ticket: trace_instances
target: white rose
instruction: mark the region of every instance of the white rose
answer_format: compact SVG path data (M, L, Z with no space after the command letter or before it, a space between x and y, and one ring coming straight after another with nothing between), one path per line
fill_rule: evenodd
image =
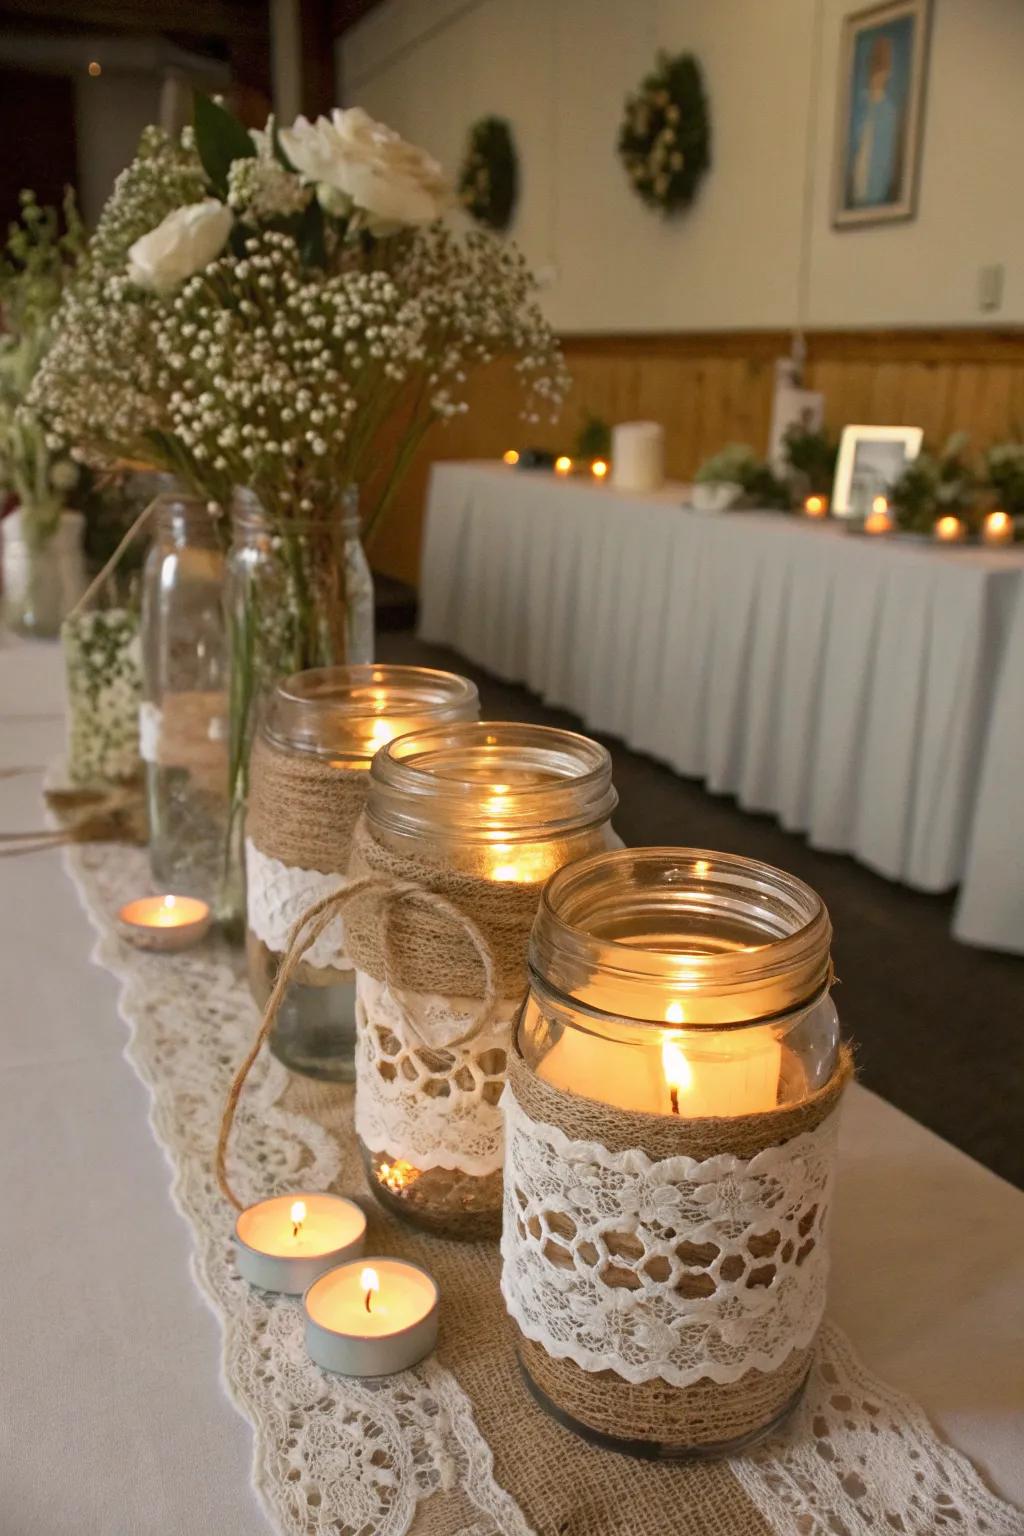
M202 202L182 207L167 215L158 226L135 242L129 250L128 277L139 286L160 293L170 291L218 256L226 243L233 223L232 211L216 199L208 198Z
M359 107L344 111L335 109L330 120L321 116L314 124L301 117L279 136L290 161L306 178L318 184L319 201L330 203L329 191L345 195L363 216L370 232L381 237L404 226L426 224L440 217L450 200L450 190L438 163L422 149L410 144L385 125L377 122Z

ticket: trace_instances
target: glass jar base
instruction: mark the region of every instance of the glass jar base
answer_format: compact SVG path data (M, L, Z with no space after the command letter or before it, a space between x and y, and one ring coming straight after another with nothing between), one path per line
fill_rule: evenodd
M596 1447L646 1460L673 1461L715 1460L730 1457L760 1442L783 1425L795 1409L803 1395L808 1379L806 1375L790 1398L770 1421L740 1436L727 1441L691 1445L622 1438L592 1428L558 1406L533 1379L518 1349L517 1360L522 1378L531 1396L546 1413L562 1426Z
M501 1189L502 1171L480 1177L440 1168L421 1172L386 1153L374 1153L359 1142L368 1185L377 1200L384 1208L420 1230L459 1241L491 1240L500 1236L502 1220ZM384 1170L392 1170L395 1177L403 1181L394 1188L384 1181Z
M354 1061L356 1037L354 972L313 967L301 962L282 998L269 1043L271 1052L288 1070L321 1082L352 1082L356 1074ZM282 957L247 930L246 945L250 990L260 1010L266 1007Z

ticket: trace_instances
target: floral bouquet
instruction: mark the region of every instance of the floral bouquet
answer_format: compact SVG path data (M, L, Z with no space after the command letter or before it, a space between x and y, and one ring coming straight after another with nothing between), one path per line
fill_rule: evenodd
M558 407L567 382L556 340L534 301L532 278L516 248L478 229L461 235L441 221L452 196L435 161L357 108L250 133L215 101L198 98L194 128L177 140L148 128L135 161L120 177L86 251L82 274L61 303L56 340L34 385L33 401L57 437L69 440L85 463L147 465L172 472L219 519L241 487L266 521L261 560L273 577L261 586L246 579L231 612L231 783L234 806L242 804L253 707L265 683L282 673L335 662L371 660L353 650L349 577L356 567L341 536L341 509L351 486L361 488L365 537L378 525L416 448L431 424L464 412L469 374L498 357L514 356L528 420Z

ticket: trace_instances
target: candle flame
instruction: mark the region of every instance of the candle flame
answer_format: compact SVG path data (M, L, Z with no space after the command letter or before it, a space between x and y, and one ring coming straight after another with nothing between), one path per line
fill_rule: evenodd
M503 455L503 462L507 465L514 466L519 462L520 456L517 450L509 449Z
M1010 518L1008 512L998 510L990 513L986 519L986 526L990 532L1000 534L1005 533L1010 526Z
M371 1267L367 1267L362 1270L360 1282L365 1294L365 1308L368 1314L372 1309L372 1299L375 1293L379 1293L380 1287L379 1277L375 1269Z
M393 727L386 719L375 719L371 731L371 746L377 749L387 744L393 738Z
M597 479L602 479L607 476L609 467L608 463L603 459L598 458L594 460L591 466L592 475Z
M935 525L935 534L941 540L954 540L960 535L961 525L959 518L951 514L946 514L938 519Z
M290 1216L293 1226L293 1237L297 1238L307 1213L307 1208L305 1202L301 1200L296 1200L292 1205L290 1209Z
M816 494L812 494L807 497L804 504L806 514L812 517L819 517L824 515L827 510L827 504L824 497Z
M400 1159L393 1164L386 1162L381 1163L377 1172L378 1180L392 1193L400 1193L419 1176L419 1171L406 1161Z
M563 475L568 474L572 468L572 458L566 455L561 455L556 458L554 466L556 473Z
M176 897L171 894L163 896L163 907L167 910L173 910L176 905Z
M889 509L888 499L883 495L878 495L873 498L872 505L872 512L875 513L887 514Z
M679 1115L679 1095L691 1088L693 1080L692 1069L679 1043L670 1037L665 1039L662 1048L662 1059L663 1073L669 1090L672 1114ZM670 1022L682 1021L682 1010L679 1004L672 1004L667 1012ZM679 1019L673 1017L673 1009L678 1009Z

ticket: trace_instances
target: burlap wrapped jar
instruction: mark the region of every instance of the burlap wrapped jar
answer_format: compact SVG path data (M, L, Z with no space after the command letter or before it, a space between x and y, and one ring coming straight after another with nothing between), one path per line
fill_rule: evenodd
M266 1005L295 922L312 903L345 886L353 833L366 797L370 759L391 737L433 722L473 720L479 711L476 685L455 674L410 666L358 665L313 669L280 681L269 699L251 756L249 801L246 821L247 949L251 990L261 1008ZM281 1001L270 1043L276 1055L292 1069L319 1079L343 1080L352 1078L355 1031L354 971L346 949L343 917L334 918L297 963Z
M465 1238L496 1234L500 1224L503 1135L498 1103L504 1086L512 1019L526 989L526 946L544 880L568 861L613 845L609 819L616 801L607 751L585 737L548 728L500 723L428 729L395 740L373 760L367 803L354 840L349 877L377 882L346 909L348 947L357 972L356 1126L372 1190L381 1201L428 1230ZM446 906L388 895L397 885L432 894Z
M834 1173L838 1102L852 1069L830 998L830 924L820 900L803 884L754 861L692 850L640 849L602 855L560 871L544 892L530 946L531 991L519 1017L505 1096L506 1144L502 1291L517 1332L521 1365L533 1393L558 1419L597 1442L649 1456L707 1455L735 1451L783 1419L802 1391L825 1304L828 1214Z

